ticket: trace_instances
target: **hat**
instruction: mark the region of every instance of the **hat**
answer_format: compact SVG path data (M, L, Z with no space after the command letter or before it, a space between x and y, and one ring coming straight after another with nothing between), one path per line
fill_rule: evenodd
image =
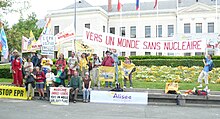
M106 51L106 55L108 53L112 53L110 51Z
M12 52L14 53L18 53L18 51L16 49Z
M86 72L85 75L89 75L89 72Z

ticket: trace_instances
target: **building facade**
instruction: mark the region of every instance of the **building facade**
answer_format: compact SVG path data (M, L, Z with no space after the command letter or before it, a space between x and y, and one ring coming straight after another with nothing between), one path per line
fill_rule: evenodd
M80 1L63 9L48 12L47 18L51 18L51 22L53 34L55 35L69 26L74 23L75 9L76 5L76 39L80 41L83 37L83 31L85 27L99 32L111 33L114 34L131 38L145 39L152 40L177 40L183 36L186 37L196 38L197 37L207 37L207 41L211 38L217 40L218 34L220 30L219 12L219 4L214 0L164 0L158 2L158 10L153 8L155 2L148 2L140 3L140 9L138 12L135 7L135 3L127 3L123 4L122 11L120 12L117 11L117 5L112 5L110 0L108 1L109 5L97 6L93 6L84 0ZM161 55L186 56L203 55L205 51L197 52L182 53L162 52L145 52L119 51L121 55ZM62 52L64 52L65 57L68 57L74 49L73 42L69 41L62 44ZM103 51L108 49L105 47L96 46L96 44L88 44L94 48L96 54L103 55ZM214 55L219 55L219 52L213 47L208 46L207 51L216 54ZM213 44L206 44L211 45L216 45L217 41Z

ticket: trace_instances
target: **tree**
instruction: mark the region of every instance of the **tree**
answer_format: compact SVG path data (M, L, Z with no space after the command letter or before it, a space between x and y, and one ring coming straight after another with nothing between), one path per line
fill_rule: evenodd
M36 14L34 13L33 12L30 16L29 14L27 19L20 18L18 23L13 25L12 28L9 29L6 25L5 27L5 31L7 36L8 42L8 46L10 51L14 50L12 49L18 49L16 50L21 51L22 36L24 36L28 38L29 38L30 29L31 30L32 30L36 39L38 39L43 29L42 28L38 28L36 24L38 21L38 19L36 19Z

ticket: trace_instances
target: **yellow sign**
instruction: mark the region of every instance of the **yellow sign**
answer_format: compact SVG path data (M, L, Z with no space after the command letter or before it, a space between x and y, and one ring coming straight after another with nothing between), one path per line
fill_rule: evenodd
M75 42L76 46L76 52L86 53L90 53L90 54L94 52L94 48L93 48L90 46L85 44L81 41L77 41Z
M112 83L115 79L115 67L101 66L99 68L99 80L102 81L112 81Z
M166 93L168 93L170 91L176 91L177 94L178 90L178 83L166 83L165 92Z
M127 64L123 62L121 64L122 76L124 76L128 81L128 77L131 72L135 66L133 63L129 64Z
M10 86L6 86L2 85L4 86L0 86L0 98L7 98L18 99L22 99L26 100L27 98L26 89L23 87L18 87Z

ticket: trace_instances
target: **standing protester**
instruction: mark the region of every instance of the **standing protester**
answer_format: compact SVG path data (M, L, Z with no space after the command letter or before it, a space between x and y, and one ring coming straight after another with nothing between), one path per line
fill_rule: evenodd
M68 69L69 67L68 72L68 80L69 82L71 77L77 69L78 65L78 61L77 57L76 57L74 52L73 51L71 57L69 57L67 62L68 64Z
M200 86L199 84L198 88L202 88L203 87L202 84L202 80L204 77L204 79L206 86L204 90L207 91L208 89L208 77L209 73L208 75L209 71L211 71L213 67L211 66L213 66L212 55L208 55L207 57L206 55L204 60L203 58L204 67L200 74L198 78L198 83L200 83Z
M71 87L70 94L71 98L72 97L74 93L74 98L72 98L74 103L76 103L77 97L79 90L81 90L82 87L81 82L81 77L79 76L77 71L75 71L73 76L71 77L70 86Z
M46 85L47 99L49 102L50 98L50 87L52 87L53 82L55 79L54 73L52 71L51 73L51 68L49 68L47 73L46 76Z
M110 52L108 51L106 51L106 56L102 62L103 63L100 65L105 66L113 67L114 65L114 59L110 56ZM105 81L105 84L108 89L108 83L110 83L110 87L112 88L112 82Z
M89 70L89 61L92 55L90 54L89 53L88 57L86 53L82 53L81 58L79 62L79 64L81 72L81 76L84 77L86 72L90 71Z
M25 74L31 70L29 69L33 69L33 63L32 63L30 58L28 56L27 60L28 61L24 63L24 66Z
M99 71L98 67L101 66L101 62L99 56L98 58L97 54L94 54L93 59L93 65L92 63L93 67L93 68L91 72L93 73L91 73L92 75L92 79L94 83L94 86L97 86L97 80L98 82L98 87L100 87L100 81L98 79L99 75Z
M60 66L61 66L62 70L65 70L66 64L66 59L65 61L63 53L60 53L59 58L56 62L55 65L57 68L58 71Z
M111 50L113 51L113 52L112 56L114 60L115 72L115 78L117 84L118 82L118 65L119 63L117 51L116 49Z
M53 64L52 60L49 58L48 59L46 55L42 55L41 63L42 69L42 70L44 73L45 74L46 74L48 69L51 68L51 67Z
M36 67L36 87L39 93L40 98L38 99L42 100L40 99L45 99L44 94L44 87L45 75L43 71L42 70L41 72L39 67Z
M132 82L132 73L134 72L134 68L135 66L132 62L131 64L131 60L127 57L125 57L125 59L124 63L122 63L123 72L124 80L124 88L126 88L126 83L128 79L130 82L130 88L132 89L133 88L132 85L133 87Z
M17 86L21 87L23 83L22 68L22 66L20 62L21 57L20 59L19 55L16 55L14 60L12 62L12 69L14 82L12 83L15 84Z
M89 76L89 73L87 72L86 71L85 76L83 79L83 86L82 84L83 90L83 101L84 103L88 103L89 99L89 97L91 89L91 80Z
M28 96L27 100L32 99L34 99L34 93L35 83L36 75L33 74L33 67L31 67L25 76L26 82L25 83L27 94L27 98Z
M31 59L32 62L34 67L38 66L39 64L39 59L37 53L33 53L33 55Z

